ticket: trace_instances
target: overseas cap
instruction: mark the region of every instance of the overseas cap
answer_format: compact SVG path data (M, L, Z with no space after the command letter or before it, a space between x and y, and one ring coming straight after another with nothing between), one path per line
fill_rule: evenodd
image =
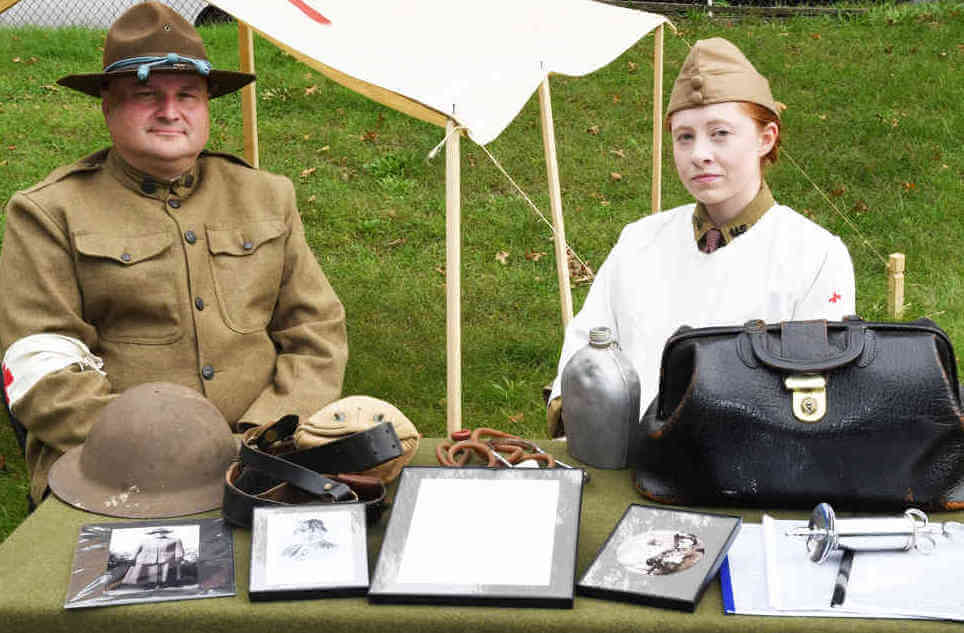
M745 101L758 104L770 110L779 118L783 105L774 100L767 79L758 73L754 67L738 48L726 39L718 37L697 41L690 51L674 84L667 113L667 117L679 110L730 101Z

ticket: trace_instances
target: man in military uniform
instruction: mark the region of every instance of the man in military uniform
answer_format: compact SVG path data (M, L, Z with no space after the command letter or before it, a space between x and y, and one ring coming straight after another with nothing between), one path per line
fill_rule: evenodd
M38 184L14 195L8 204L0 265L0 333L6 402L27 431L26 454L34 503L44 498L49 467L65 450L84 442L98 410L128 387L147 382L166 381L194 388L211 400L235 428L244 423L261 424L291 413L307 416L340 396L347 353L344 310L307 245L291 181L253 168L235 157L203 151L209 132L208 100L235 91L254 79L253 75L212 69L199 35L191 25L162 3L138 3L113 23L104 46L104 72L63 77L60 84L99 97L113 146L56 170Z

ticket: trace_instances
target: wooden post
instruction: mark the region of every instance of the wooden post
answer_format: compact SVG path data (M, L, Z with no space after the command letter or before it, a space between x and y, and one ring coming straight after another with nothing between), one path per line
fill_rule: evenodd
M256 91L255 84L254 81L241 89L243 125L244 153L246 160L257 169L259 166L259 150L257 124ZM247 73L255 73L255 62L253 40L253 31L249 25L239 20L238 25L238 31L240 70Z
M888 314L890 319L895 320L899 320L903 318L904 306L904 283L905 255L901 253L890 253L887 269L888 271Z
M653 76L653 99L652 164L651 209L651 213L658 213L661 209L661 191L662 119L663 49L664 24L660 24L654 31L654 48L653 57L654 61Z
M448 434L461 429L461 321L460 298L460 133L455 131L456 123L449 118L446 127L446 266L445 272L447 331L447 428Z
M540 85L539 96L542 132L547 173L553 229L557 274L560 295L562 328L564 332L573 317L573 309L569 276L568 254L565 239L565 232L562 208L560 183L548 76Z

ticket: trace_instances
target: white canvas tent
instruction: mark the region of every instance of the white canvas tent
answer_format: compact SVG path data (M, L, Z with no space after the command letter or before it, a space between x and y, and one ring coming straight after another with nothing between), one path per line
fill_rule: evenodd
M238 19L241 71L255 72L253 36L254 31L338 83L383 104L446 129L446 190L447 430L461 429L460 183L459 143L462 132L481 146L491 142L509 125L535 91L539 92L544 151L546 160L563 328L573 316L548 78L553 73L581 77L611 62L650 31L654 31L652 212L660 209L663 25L668 22L665 17L586 0L411 0L402 3L373 0L216 0L211 3ZM251 163L258 164L255 86L250 84L242 94L245 131L245 154ZM0 0L1 12L19 0Z
M652 211L660 209L661 108L663 16L582 0L419 0L397 3L368 0L291 0L267 3L256 0L216 0L212 3L239 19L242 70L254 72L252 30L340 84L399 111L446 128L446 191L447 431L461 429L460 155L459 140L462 131L482 146L492 141L509 125L535 91L539 90L563 328L573 316L548 79L550 73L582 76L608 64L650 31L656 30L654 53L653 181ZM253 85L243 95L248 159L257 162L256 104Z

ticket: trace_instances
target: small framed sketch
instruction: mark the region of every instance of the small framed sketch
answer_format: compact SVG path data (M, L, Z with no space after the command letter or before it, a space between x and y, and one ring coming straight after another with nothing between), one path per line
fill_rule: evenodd
M65 608L73 608L226 596L235 595L233 540L231 529L220 519L87 524L81 527L75 552Z
M718 571L727 551L738 533L742 520L739 516L720 515L654 507L633 504L629 506L587 570L577 584L577 591L582 595L615 600L620 600L692 612L710 581Z
M253 601L363 595L368 591L367 529L363 504L330 504L255 508L253 513L249 597Z
M402 473L369 593L370 602L462 604L572 608L583 477L581 469L508 469L407 467Z

